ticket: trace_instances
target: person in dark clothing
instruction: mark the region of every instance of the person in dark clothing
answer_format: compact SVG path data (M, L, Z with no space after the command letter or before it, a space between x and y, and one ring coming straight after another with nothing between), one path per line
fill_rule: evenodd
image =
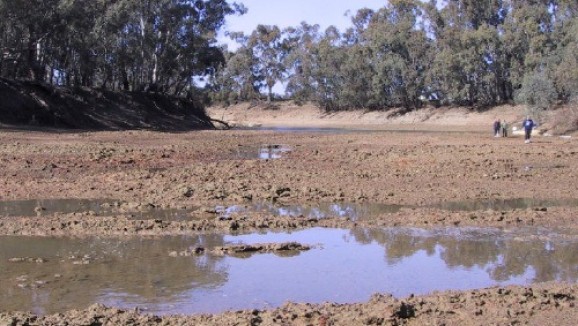
M530 143L531 141L531 134L533 129L535 125L534 121L528 116L523 122L523 126L525 131L525 143Z
M500 130L501 124L499 119L498 119L496 120L495 120L493 125L494 137L499 137L500 134Z

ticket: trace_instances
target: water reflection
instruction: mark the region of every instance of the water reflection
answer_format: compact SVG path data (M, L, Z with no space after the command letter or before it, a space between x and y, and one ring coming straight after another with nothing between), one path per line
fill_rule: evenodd
M44 213L51 213L58 212L62 213L85 212L92 211L98 214L103 213L108 213L112 212L111 206L105 205L113 202L108 200L76 199L34 199L30 200L8 201L0 201L0 217L19 216L35 216Z
M247 214L259 212L268 214L273 216L290 217L300 217L321 219L330 217L345 218L352 220L359 220L375 218L383 214L391 214L399 212L403 208L419 208L419 206L367 203L322 203L307 205L275 204L267 202L238 205L224 206L217 206L216 211L223 217L227 217L233 214ZM489 210L502 211L506 211L518 209L526 209L561 206L570 207L578 207L578 199L539 200L535 199L519 198L521 199L482 199L440 203L431 205L426 207L450 211L484 211Z
M0 201L0 217L29 217L45 215L51 215L57 213L65 214L78 213L93 213L97 215L123 215L129 218L140 219L161 219L167 221L176 221L189 220L193 217L189 214L199 208L195 207L187 209L173 209L157 208L153 206L145 204L141 205L133 204L129 205L125 203L118 201L103 199L35 199L37 200Z
M188 220L192 218L191 213L199 209L199 207L192 207L188 209L165 209L152 206L132 206L116 201L101 199L45 199L43 200L0 201L0 217L15 216L23 216L27 217L57 213L93 212L99 215L115 215L122 214L129 217L140 219L160 219L170 221ZM419 208L419 206L371 203L321 203L305 205L299 204L279 204L268 202L256 202L242 205L219 205L214 208L220 217L228 217L233 214L265 213L273 216L314 218L319 219L333 217L343 218L354 220L371 219L383 214L393 214L404 208ZM473 211L486 210L505 211L519 209L526 209L561 206L570 207L578 207L578 199L556 199L544 200L525 198L517 198L515 199L478 199L434 204L426 207L452 211Z
M287 217L300 217L320 219L332 217L345 218L353 220L357 220L386 213L394 213L399 211L403 206L399 205L379 204L363 204L341 203L321 203L309 205L280 205L266 202L254 203L241 205L221 206L216 207L217 213L222 217L228 217L233 214L254 213L264 213L272 216Z
M290 147L286 145L272 144L264 144L259 146L255 146L239 147L235 154L237 158L246 159L259 159L263 160L270 159L278 159L282 158L285 154L291 151Z
M444 210L455 211L475 211L484 210L505 211L517 209L527 209L543 207L554 207L559 206L574 207L578 206L578 199L550 199L544 200L528 198L517 198L513 199L482 199L461 201L441 203L433 206Z
M0 308L7 310L31 310L39 314L85 307L95 302L127 308L139 306L157 314L219 312L224 310L275 307L287 301L308 302L365 302L372 293L381 292L401 296L431 292L435 290L480 288L489 286L550 281L578 282L578 235L563 234L541 229L524 229L512 230L461 228L429 230L396 228L343 230L315 228L296 232L251 234L234 236L212 235L123 240L10 237L0 237L0 260L5 267L0 275ZM208 254L186 257L170 257L169 252L202 246L208 249L226 244L284 242L292 241L316 246L311 250L295 255L280 256L270 253L253 255L249 258L223 257ZM45 263L7 261L16 257L44 258Z
M104 293L111 291L125 293L126 297L142 298L152 304L162 304L176 300L180 293L188 291L192 286L203 287L216 287L227 281L227 271L217 268L215 259L204 257L196 260L184 259L175 259L167 255L167 249L201 245L210 247L224 244L222 237L214 234L196 237L166 237L154 239L81 239L25 237L0 237L1 248L0 259L5 267L0 277L0 283L3 289L0 293L0 307L7 310L29 310L39 314L61 311L77 307L86 307L96 301ZM43 258L45 263L23 262L6 262L11 258Z

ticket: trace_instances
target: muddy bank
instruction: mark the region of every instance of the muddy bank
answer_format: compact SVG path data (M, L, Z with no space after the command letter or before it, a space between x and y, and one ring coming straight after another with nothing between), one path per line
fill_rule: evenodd
M69 88L52 86L44 83L8 80L0 78L0 128L34 129L51 128L62 131L67 130L129 130L133 129L177 131L204 129L212 129L213 126L201 103L165 95L141 92L116 92L99 89L85 88Z
M422 296L414 296L403 299L395 299L386 295L374 295L369 302L358 304L305 304L289 303L277 309L228 312L220 315L170 316L162 317L140 313L137 309L128 311L98 305L94 305L84 310L46 316L37 316L24 313L0 314L0 322L7 325L51 325L65 323L69 325L123 325L127 324L140 325L180 325L187 324L210 325L423 325L507 325L518 324L541 325L574 325L578 315L576 294L578 289L575 285L565 285L545 284L540 286L495 288L462 292L452 292Z
M262 230L294 230L315 227L340 228L373 227L453 227L457 226L464 227L563 227L568 229L577 230L578 208L564 207L538 208L533 209L501 211L453 212L437 209L402 209L396 213L375 215L367 219L353 220L336 216L323 218L269 216L256 213L229 216L223 219L211 214L207 219L205 214L198 216L194 213L190 213L190 219L179 221L164 220L160 218L143 220L137 217L117 216L97 216L87 213L34 217L9 217L0 219L0 235L53 236L96 236L181 235L194 235L208 232L229 234L239 232L254 232Z

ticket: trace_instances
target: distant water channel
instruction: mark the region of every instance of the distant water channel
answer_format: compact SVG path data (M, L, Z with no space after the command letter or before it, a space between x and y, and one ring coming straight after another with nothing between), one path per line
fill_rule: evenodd
M234 128L240 130L267 131L283 133L312 133L335 134L367 133L416 133L429 134L464 133L464 130L436 130L420 129L403 126L391 127L393 126L383 126L380 128L368 129L344 127L338 127L334 128L330 127L306 127L284 126L261 126L259 127L246 127ZM467 132L471 134L472 133L481 134L486 132L482 130L478 131L477 130L468 130Z
M390 293L398 297L452 289L460 290L512 284L525 285L535 282L554 281L578 282L578 235L539 229L447 228L431 230L406 228L368 229L347 230L314 228L288 233L273 232L232 236L218 234L181 237L132 238L128 239L102 238L77 239L73 238L0 237L0 288L0 310L23 310L44 314L85 307L96 302L127 309L138 307L144 311L162 315L180 313L216 313L229 310L277 307L288 301L318 303L327 301L342 303L365 302L374 293ZM208 254L173 257L168 253L202 246L209 249L227 244L284 242L293 241L314 246L308 251L279 254L267 253L256 254L243 258Z

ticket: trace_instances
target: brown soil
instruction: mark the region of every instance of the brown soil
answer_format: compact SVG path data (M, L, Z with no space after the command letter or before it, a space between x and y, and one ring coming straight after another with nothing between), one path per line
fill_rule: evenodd
M15 130L0 130L0 200L76 198L109 199L126 203L116 208L115 217L86 212L70 214L49 214L38 207L36 217L7 217L0 219L0 235L95 235L108 236L158 234L188 234L201 232L267 229L289 229L313 227L408 226L487 226L508 227L531 226L558 227L574 231L578 229L578 207L537 207L499 211L449 212L429 206L438 203L477 199L575 199L578 188L578 143L575 138L536 136L531 144L524 144L522 137L494 138L491 134L491 122L497 117L513 122L521 120L524 111L515 107L499 108L480 114L458 109L429 110L400 115L354 112L326 115L311 107L297 108L287 106L272 110L239 106L225 109L215 108L208 111L212 117L242 125L321 127L346 127L358 130L346 133L303 131L295 133L243 130L166 133L147 131L117 131L69 133ZM0 313L0 325L37 325L66 324L75 325L116 324L283 325L489 325L531 324L536 325L574 325L578 315L576 307L577 285L548 283L526 287L494 288L460 292L447 292L398 300L385 295L377 295L368 302L360 304L288 304L275 310L231 312L217 315L158 317L94 305L86 310L42 317L14 312ZM325 202L381 203L412 206L395 213L383 213L370 220L351 221L340 219L274 218L265 214L236 214L227 219L216 219L211 207L217 204L238 204L262 201L298 204ZM191 209L193 220L185 221L139 220L131 217L136 211L153 208ZM261 160L240 155L241 150L267 144L288 145L292 150L279 159Z

